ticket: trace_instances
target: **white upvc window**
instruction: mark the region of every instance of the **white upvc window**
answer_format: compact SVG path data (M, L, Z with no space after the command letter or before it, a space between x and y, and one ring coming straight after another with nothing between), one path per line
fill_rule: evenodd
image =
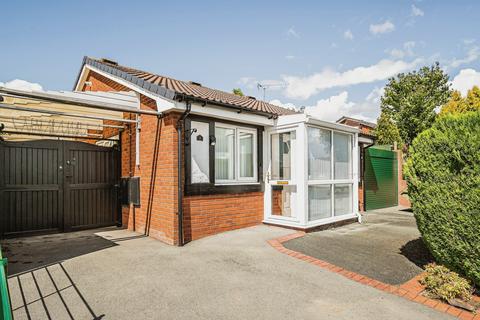
M257 182L258 171L257 138L257 132L255 129L220 123L215 123L215 184L235 184L249 182L247 183Z
M328 129L315 127L307 127L308 141L308 220L312 221L350 214L353 214L354 209L353 204L353 186L355 182L353 178L352 151L353 135Z

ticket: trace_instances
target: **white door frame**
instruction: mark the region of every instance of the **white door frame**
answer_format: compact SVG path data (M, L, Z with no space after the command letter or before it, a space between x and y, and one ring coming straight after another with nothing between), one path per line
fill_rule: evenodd
M304 159L303 154L305 151L305 125L301 123L290 126L266 130L265 136L264 151L265 157L264 159L266 164L265 169L264 215L264 222L268 222L273 223L292 226L302 226L305 222L305 211L304 196L305 188L304 184L305 166L300 165ZM295 136L291 141L292 152L291 155L291 178L288 180L271 180L272 159L271 158L271 138L273 134L284 133L287 132L293 132ZM292 197L292 217L281 216L272 214L272 185L286 185L296 186L296 191Z

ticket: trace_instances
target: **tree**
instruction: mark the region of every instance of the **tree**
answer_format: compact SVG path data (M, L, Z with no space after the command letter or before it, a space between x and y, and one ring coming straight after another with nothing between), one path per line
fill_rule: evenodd
M461 113L480 110L480 87L475 86L469 91L464 99L459 91L453 91L451 96L447 103L443 105L440 114L442 116L448 114L452 114Z
M241 89L239 88L235 88L232 90L233 94L234 94L238 96L244 96L244 95Z
M396 142L399 147L402 145L402 142L399 131L388 112L382 112L379 117L377 121L377 126L374 131L377 139L376 142L382 145L392 145Z
M450 95L449 77L440 67L438 62L430 67L426 66L417 71L410 72L406 74L402 73L393 78L390 78L381 101L381 106L382 112L386 112L390 114L394 122L398 128L402 139L405 144L409 146L418 134L432 126L436 118L436 108L446 103Z
M453 113L462 112L463 106L464 102L465 102L461 95L460 91L454 90L456 91L453 91L450 98L447 102L447 103L443 105L440 111L440 115L444 115L446 114Z

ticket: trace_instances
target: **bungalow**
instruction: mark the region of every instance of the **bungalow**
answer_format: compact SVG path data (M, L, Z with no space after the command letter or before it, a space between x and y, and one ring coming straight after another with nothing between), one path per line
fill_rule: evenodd
M139 193L138 199L127 201L122 208L122 224L130 229L142 232L172 245L181 245L186 242L221 232L263 223L304 230L335 223L361 219L358 210L358 128L324 121L250 97L243 97L209 88L195 81L182 81L123 66L112 60L85 57L74 88L76 91L133 92L138 96L138 109L144 111L156 111L160 116L153 116L144 112L135 114L125 112L123 118L136 119L135 123L128 123L124 131L110 133L119 136L121 148L121 173L129 182L131 195Z

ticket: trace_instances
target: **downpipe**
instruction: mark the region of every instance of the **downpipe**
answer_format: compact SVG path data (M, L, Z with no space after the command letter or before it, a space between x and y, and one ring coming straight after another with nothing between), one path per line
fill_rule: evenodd
M179 237L178 246L184 246L183 221L183 212L184 214L183 205L183 165L183 142L182 138L184 130L184 122L186 118L191 112L191 102L186 100L186 109L180 118L177 124L178 146L178 165L177 163L178 171L178 225L178 235Z

